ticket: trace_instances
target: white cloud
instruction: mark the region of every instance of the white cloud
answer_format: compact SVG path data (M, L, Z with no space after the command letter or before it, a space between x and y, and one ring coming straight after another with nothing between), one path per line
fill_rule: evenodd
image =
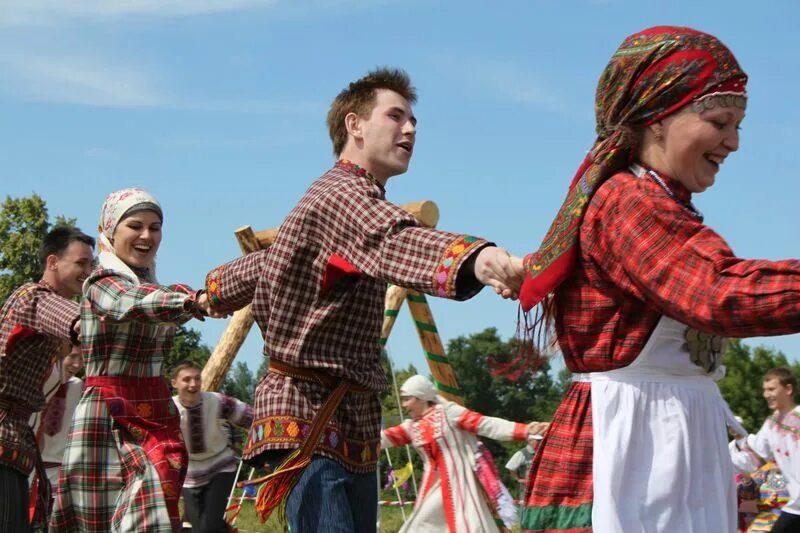
M135 15L172 16L209 14L272 6L279 0L3 0L3 5L0 11L0 24L11 25L45 25L62 20Z
M0 53L0 66L6 77L4 91L15 93L23 98L38 101L116 107L153 107L163 105L165 98L159 90L156 81L144 70L132 66L91 57Z

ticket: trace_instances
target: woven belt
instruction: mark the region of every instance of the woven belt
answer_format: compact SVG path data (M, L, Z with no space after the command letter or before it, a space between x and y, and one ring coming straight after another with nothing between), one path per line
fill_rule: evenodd
M309 432L300 448L300 455L311 458L320 441L320 435L329 422L345 395L350 392L358 394L376 394L371 391L348 380L335 377L318 370L306 368L295 367L282 362L271 359L269 365L269 372L290 377L297 379L316 382L333 389L314 417Z
M319 370L308 368L296 367L283 362L271 359L269 363L269 372L301 380L315 382L327 388L334 389L341 385L347 385L347 392L358 394L367 394L375 392L348 380L336 377Z
M20 404L6 399L0 398L0 422L7 416L12 416L19 419L27 421L33 413L32 410Z

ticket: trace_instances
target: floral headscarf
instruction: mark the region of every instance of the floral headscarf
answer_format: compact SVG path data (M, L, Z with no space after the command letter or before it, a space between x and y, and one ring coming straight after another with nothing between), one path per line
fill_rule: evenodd
M98 253L98 261L101 266L115 270L121 270L138 280L142 274L136 272L123 262L117 258L111 241L118 225L126 216L136 212L148 210L154 212L163 220L163 214L160 204L156 198L145 190L138 188L127 188L110 193L102 206L99 226ZM155 281L155 260L149 267L148 277L151 281Z
M572 273L578 257L578 229L594 192L610 177L633 162L637 148L631 128L650 125L668 116L694 101L695 109L702 100L710 107L716 104L706 97L722 98L723 105L744 106L746 77L732 53L714 36L687 27L652 27L627 37L613 56L601 76L597 87L595 107L597 139L573 179L566 198L539 249L525 258L527 274L520 293L520 302L525 312L546 299Z

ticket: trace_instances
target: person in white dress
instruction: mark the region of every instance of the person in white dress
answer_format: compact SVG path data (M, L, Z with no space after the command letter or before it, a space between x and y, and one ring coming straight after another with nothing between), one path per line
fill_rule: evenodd
M510 494L500 481L487 449L478 441L477 435L494 439L524 441L529 434L539 434L546 429L547 423L533 422L526 424L486 416L439 397L432 382L426 377L417 375L408 379L401 387L402 407L407 410L411 418L399 425L382 431L380 444L384 448L412 444L423 458L424 471L413 512L400 531L405 532L423 531L427 533L472 531L493 532L512 528L517 519L517 514Z

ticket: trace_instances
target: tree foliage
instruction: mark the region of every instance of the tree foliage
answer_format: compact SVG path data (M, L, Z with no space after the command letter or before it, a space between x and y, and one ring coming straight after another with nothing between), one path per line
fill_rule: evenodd
M250 405L253 405L256 381L254 376L245 363L237 361L233 368L229 370L222 385L220 392L226 395L234 397Z
M0 207L0 306L16 288L25 283L38 280L42 274L42 268L39 261L38 254L41 243L51 226L45 201L35 193L29 197L15 198L7 197ZM75 219L58 216L55 221L55 225L75 225Z

